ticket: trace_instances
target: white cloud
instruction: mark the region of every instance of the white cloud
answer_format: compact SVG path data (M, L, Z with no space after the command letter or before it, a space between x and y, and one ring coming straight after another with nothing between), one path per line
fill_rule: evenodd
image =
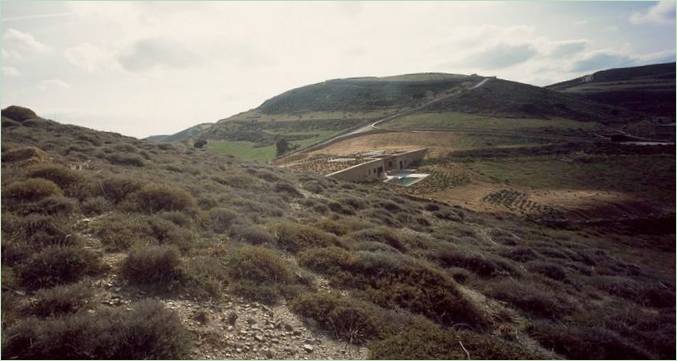
M3 76L8 77L17 77L21 75L21 74L17 68L10 66L2 66L2 72Z
M675 0L668 0L666 1L661 1L649 8L648 10L634 13L630 16L630 22L634 24L644 24L648 23L661 24L670 24L675 22Z
M21 52L25 51L38 53L47 51L51 48L39 41L31 34L17 30L13 28L8 28L3 35L3 46L10 51L16 51Z
M157 67L180 68L186 68L200 62L200 57L184 47L179 42L164 38L153 38L136 41L118 57L119 63L126 69L133 72L149 70Z
M55 91L61 90L70 89L71 85L68 83L62 80L58 79L50 79L46 80L40 81L37 87L43 92L51 90L57 90Z
M95 46L89 43L83 43L76 46L66 49L64 53L65 57L70 63L83 69L90 73L100 69L109 69L114 68L116 63L113 54L106 49Z
M20 53L14 50L11 50L3 48L1 50L2 58L8 61L18 61L22 59L23 58Z

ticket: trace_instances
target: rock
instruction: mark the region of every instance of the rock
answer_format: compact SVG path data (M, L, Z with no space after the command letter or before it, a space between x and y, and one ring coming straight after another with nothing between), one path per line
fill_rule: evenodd
M247 319L247 323L251 325L256 324L257 321L254 319L250 317L248 318Z
M257 334L257 335L254 336L255 339L260 342L263 342L264 339L263 336Z
M274 357L274 353L270 350L265 350L264 352L264 356L269 359L272 359Z
M238 318L238 314L233 311L231 311L227 316L227 321L230 325L234 325L236 322Z
M293 335L298 336L300 336L302 333L302 331L298 330L294 330L293 333Z
M308 344L304 344L303 347L304 350L309 353L312 353L314 349L312 345Z
M231 331L235 328L231 325L229 325L227 328L228 331Z
M284 329L289 332L293 331L293 327L290 324L286 323L284 325Z

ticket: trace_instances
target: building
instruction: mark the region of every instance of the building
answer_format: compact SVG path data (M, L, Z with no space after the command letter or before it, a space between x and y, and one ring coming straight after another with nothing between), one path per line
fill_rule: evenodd
M364 182L378 181L386 179L386 173L398 173L404 170L412 168L420 164L428 150L424 148L412 151L390 154L373 155L367 158L362 163L337 171L325 175L331 178L347 181Z

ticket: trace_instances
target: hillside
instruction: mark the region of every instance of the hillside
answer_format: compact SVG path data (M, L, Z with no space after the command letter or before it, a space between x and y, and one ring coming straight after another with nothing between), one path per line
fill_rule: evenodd
M162 143L160 142L171 143L176 143L191 139L192 139L206 129L212 126L215 123L201 123L196 125L171 135L162 135L148 136L145 140L156 143Z
M598 72L567 81L550 85L545 88L572 94L578 94L592 100L607 104L626 108L644 115L656 117L667 117L674 121L675 113L675 62L671 63L658 64L635 67L611 69Z
M2 354L4 358L162 358L166 359L341 358L413 359L492 358L675 358L674 235L643 236L549 228L517 218L473 212L463 207L397 194L383 184L347 184L313 174L294 174L268 166L241 163L233 158L178 144L156 144L119 135L48 121L18 107L2 110Z
M428 113L451 113L500 119L531 119L594 122L598 124L622 124L639 119L638 115L628 110L599 103L574 94L564 94L560 92L511 81L474 75L465 75L438 73L422 73L383 77L365 77L330 80L290 90L263 102L259 107L219 121L213 126L193 135L193 139L198 137L209 140L209 149L248 160L272 160L276 155L274 143L280 139L284 139L297 149L322 142L384 118L402 115L413 116ZM484 128L483 124L478 123L477 127ZM436 124L444 128L448 127L444 124Z

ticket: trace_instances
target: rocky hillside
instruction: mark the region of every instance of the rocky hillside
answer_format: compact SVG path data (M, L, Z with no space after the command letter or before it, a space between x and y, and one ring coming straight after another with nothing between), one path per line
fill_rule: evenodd
M4 358L114 358L197 358L273 359L312 358L449 359L456 358L675 358L674 234L656 238L591 231L554 229L508 216L497 217L473 212L461 207L397 194L382 184L349 184L310 174L292 174L271 167L245 163L180 144L159 144L42 119L26 108L11 107L2 111L2 354ZM657 241L671 248L672 263L651 246Z

